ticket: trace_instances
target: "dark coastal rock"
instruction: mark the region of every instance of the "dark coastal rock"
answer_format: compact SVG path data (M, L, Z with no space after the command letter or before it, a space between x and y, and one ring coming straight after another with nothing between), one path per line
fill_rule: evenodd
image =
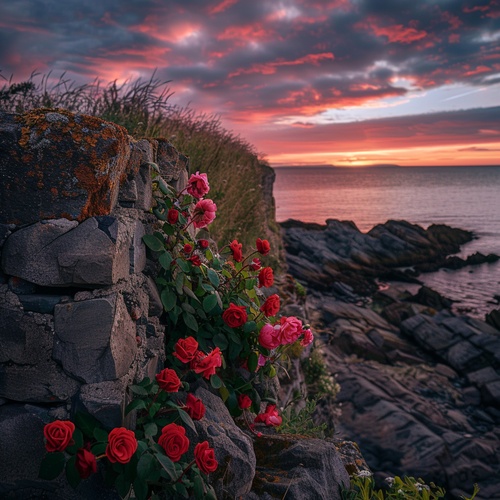
M443 296L434 290L426 286L422 286L416 294L406 299L410 302L415 302L432 308L438 310L446 309L450 308L452 304L451 300Z
M395 268L407 266L442 264L448 254L458 252L460 245L472 240L472 233L442 225L430 227L426 230L419 226L403 221L390 221L376 226L366 234L359 231L353 222L328 219L326 226L307 224L292 220L287 221L281 224L288 265L291 274L318 290L333 293L333 284L341 282L351 287L354 293L367 295L376 292L375 277L412 282L416 281L413 275Z
M252 493L247 499L262 498L263 493L268 495L272 498L308 499L341 500L341 488L349 486L349 478L345 467L334 442L317 439L303 439L298 436L272 435L266 434L264 438L256 440L254 444L257 462L256 473L252 488Z

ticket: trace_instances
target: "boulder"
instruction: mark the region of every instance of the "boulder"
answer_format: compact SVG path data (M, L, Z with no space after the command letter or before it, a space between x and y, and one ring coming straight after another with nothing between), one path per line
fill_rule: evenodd
M71 376L88 384L93 383L116 380L127 374L136 356L137 347L135 323L131 319L121 295L116 293L105 297L64 304L55 305L55 342L52 356Z
M37 109L19 115L1 112L0 117L0 169L3 173L2 188L0 195L0 223L29 224L45 219L62 218L81 221L89 217L109 214L116 204L120 182L126 169L130 153L128 135L124 128L97 118L61 110ZM24 203L17 203L20 198Z

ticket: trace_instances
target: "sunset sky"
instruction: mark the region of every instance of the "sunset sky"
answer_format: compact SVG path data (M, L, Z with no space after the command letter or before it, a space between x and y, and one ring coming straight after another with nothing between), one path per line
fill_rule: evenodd
M62 73L82 84L99 76L103 81L150 78L154 70L160 79L171 80L172 102L220 115L224 126L250 141L273 165L328 164L355 166L377 163L396 163L402 165L500 165L500 0L100 0L9 0L0 3L0 76L20 82L36 70L44 74L50 70L57 79Z

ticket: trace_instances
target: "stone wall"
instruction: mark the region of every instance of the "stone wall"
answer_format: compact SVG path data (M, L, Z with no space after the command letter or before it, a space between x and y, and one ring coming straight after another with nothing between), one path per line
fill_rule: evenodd
M141 237L152 230L155 219L149 212L152 203L150 162L158 163L164 178L179 189L187 182L187 159L164 140L133 140L122 127L99 119L58 110L37 110L22 115L0 113L0 427L0 497L30 498L34 491L50 491L58 486L37 480L39 462L44 453L43 424L56 418L65 420L77 409L86 410L108 426L121 426L123 410L129 399L126 388L132 381L154 376L163 361L164 327L160 321L162 306L155 283L146 270L151 266Z

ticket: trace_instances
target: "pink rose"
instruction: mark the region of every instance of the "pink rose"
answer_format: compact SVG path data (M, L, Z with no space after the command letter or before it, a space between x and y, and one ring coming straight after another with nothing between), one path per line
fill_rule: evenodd
M258 422L264 423L268 426L277 426L281 425L282 421L282 417L278 413L276 409L276 405L268 404L264 413L257 415L254 421L256 423L260 423Z
M303 326L301 321L295 317L291 316L289 317L282 317L280 321L280 333L279 333L282 345L289 344L294 342L298 339L302 332Z
M192 174L188 181L187 192L192 196L199 199L206 195L210 189L206 173L201 173L197 172L194 174Z
M192 222L195 228L203 228L209 225L216 217L215 213L217 209L216 205L211 199L205 199L201 200L195 205L192 217Z
M277 347L281 344L280 335L280 327L277 325L273 327L271 324L265 324L261 329L258 337L258 341L260 345L267 349L273 349Z
M303 338L300 343L301 345L305 347L309 345L313 342L314 338L312 333L310 329L306 329L301 332L303 334Z

